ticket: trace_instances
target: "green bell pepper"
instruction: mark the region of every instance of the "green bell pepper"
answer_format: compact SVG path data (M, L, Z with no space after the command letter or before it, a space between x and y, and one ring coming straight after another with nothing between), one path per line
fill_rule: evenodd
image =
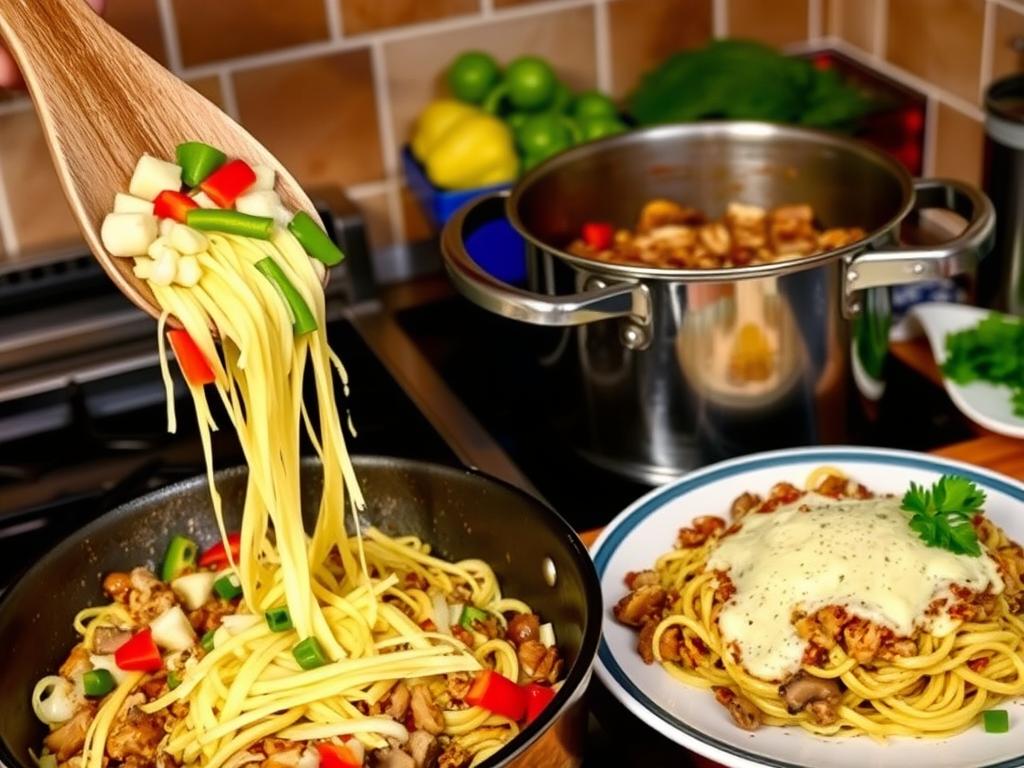
M163 558L161 570L161 580L169 582L186 572L195 568L197 559L198 549L196 542L182 535L174 535L169 542Z

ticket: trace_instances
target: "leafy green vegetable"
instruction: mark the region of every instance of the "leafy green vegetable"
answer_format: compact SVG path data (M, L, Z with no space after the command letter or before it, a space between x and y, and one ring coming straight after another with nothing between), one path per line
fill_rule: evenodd
M942 367L943 373L957 384L966 384L976 381L985 381L1010 387L1013 407L1016 415L1024 416L1024 323L1021 319L993 312L982 320L973 328L947 335L946 340L947 358Z
M957 554L981 556L981 549L972 522L973 515L980 509L986 498L985 493L969 480L959 475L943 475L929 490L912 482L902 501L902 509L913 513L909 525L928 546L946 549Z
M640 125L690 121L707 118L752 119L828 128L850 129L871 107L871 103L861 92L845 83L835 71L821 71L805 60L787 57L762 44L740 40L718 40L701 49L677 53L645 76L630 100L630 112Z

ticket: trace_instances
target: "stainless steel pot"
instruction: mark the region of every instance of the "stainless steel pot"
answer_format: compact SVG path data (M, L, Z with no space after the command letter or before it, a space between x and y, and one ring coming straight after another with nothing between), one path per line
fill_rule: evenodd
M804 129L749 122L713 122L646 129L580 146L553 158L524 176L510 192L484 196L462 208L443 229L442 248L448 272L459 291L481 307L516 320L544 326L568 326L544 359L570 386L557 407L580 450L598 463L646 482L664 481L708 460L764 448L841 441L848 433L851 379L868 398L878 397L888 329L888 294L879 287L930 280L969 272L989 245L994 216L988 198L972 186L952 180L912 180L901 166L865 144L835 135ZM665 196L718 216L732 200L769 207L787 203L808 203L826 226L862 226L869 235L849 247L804 259L738 268L706 270L664 269L601 263L573 256L564 249L587 220L605 220L630 227L644 201ZM504 215L527 241L530 289L508 285L485 272L468 253L464 242L478 228ZM901 221L928 207L954 210L968 222L962 234L941 246L902 247L897 240ZM755 380L729 374L745 353L739 329L749 326L746 336L769 346L769 374Z
M505 591L526 601L552 623L566 660L564 682L553 702L504 749L481 764L481 768L571 768L581 765L587 718L584 698L600 636L601 616L600 586L587 550L566 523L541 501L515 488L475 472L396 458L354 457L354 467L368 502L363 519L392 535L414 534L431 543L440 553L456 559L481 558L492 564ZM218 537L206 477L197 477L157 491L116 508L57 544L0 599L0 634L9 662L0 666L0 767L27 768L35 764L29 753L38 749L45 732L29 704L36 680L58 668L77 638L71 622L80 608L102 602L99 575L113 570L123 571L152 559L171 535L186 528L202 542ZM238 528L244 504L246 468L220 470L215 476L228 528ZM316 461L303 462L303 509L308 527L313 524L321 493L321 468Z

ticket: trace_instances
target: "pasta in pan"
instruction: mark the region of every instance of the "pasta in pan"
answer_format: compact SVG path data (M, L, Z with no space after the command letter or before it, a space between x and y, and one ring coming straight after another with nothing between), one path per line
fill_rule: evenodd
M1024 552L994 524L979 513L972 520L982 552L975 558L927 546L910 528L897 498L875 494L828 466L812 473L805 490L779 482L765 499L746 492L732 504L731 519L699 517L680 531L675 548L659 557L651 570L627 574L628 592L615 607L616 619L639 630L638 651L648 663L657 663L681 683L711 690L740 728L794 725L820 735L919 736L945 737L965 730L1003 699L1024 694Z
M175 350L190 390L204 450L216 520L223 540L197 558L197 543L180 536L170 542L159 577L144 568L107 575L103 583L111 604L83 609L74 621L81 639L58 674L42 678L33 696L33 709L51 728L40 763L90 768L149 765L218 768L256 762L267 768L347 768L366 765L394 768L466 768L477 765L505 745L553 696L563 667L552 630L523 602L503 596L492 567L478 559L450 562L433 554L428 544L413 536L393 537L359 524L364 503L345 444L335 378L345 387L345 369L327 344L322 271L307 252L318 234L249 214L216 210L204 232L170 222L166 241L196 245L196 253L178 256L177 278L158 279L165 246L157 240L135 261L163 311L158 330L161 348L169 319L180 323ZM208 393L218 399L241 443L249 471L240 532L228 532L214 481L210 432L216 428ZM302 522L300 440L305 433L323 465L323 488L314 531L308 537ZM204 223L196 203L175 196L190 225ZM170 372L162 354L171 429L176 422ZM117 220L113 222L131 234L150 222ZM311 377L315 400L303 401L306 377Z

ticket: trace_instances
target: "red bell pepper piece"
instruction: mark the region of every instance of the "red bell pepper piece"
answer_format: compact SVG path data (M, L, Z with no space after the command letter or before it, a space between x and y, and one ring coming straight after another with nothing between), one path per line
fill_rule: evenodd
M228 554L223 541L219 541L213 545L202 553L198 560L199 567L214 567L218 568L229 563ZM228 541L232 558L236 562L238 561L240 549L240 534L236 532L228 533Z
M199 386L211 383L215 380L215 375L212 369L194 341L186 331L179 329L173 329L168 332L168 337L179 365L185 378L190 384Z
M198 185L217 205L223 208L230 208L238 197L256 181L256 174L249 165L242 160L234 159L222 165Z
M115 662L120 669L132 671L155 671L162 668L163 662L159 650L152 638L151 629L147 627L134 635L120 646L115 652Z
M467 703L477 706L514 721L520 721L525 713L527 704L527 694L524 688L493 670L487 669L477 675L465 699Z
M170 218L182 223L186 221L187 212L191 209L197 208L198 204L189 196L181 192L173 190L164 190L158 194L154 201L154 214L161 218Z
M363 765L346 746L338 745L330 743L318 743L316 747L320 757L320 768L359 768Z
M535 683L531 683L523 687L526 694L526 723L528 724L538 717L547 706L554 699L556 692L552 687Z
M581 235L586 244L598 250L603 250L608 248L612 245L614 238L614 229L611 223L602 221L591 221L583 223Z

